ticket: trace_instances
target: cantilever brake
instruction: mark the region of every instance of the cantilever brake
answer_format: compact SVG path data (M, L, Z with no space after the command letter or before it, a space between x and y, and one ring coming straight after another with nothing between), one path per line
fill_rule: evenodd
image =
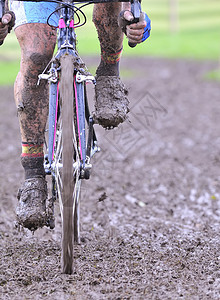
M94 83L95 81L95 77L91 75L83 75L78 72L77 71L76 78L76 82L79 83L83 82L84 81L90 81Z

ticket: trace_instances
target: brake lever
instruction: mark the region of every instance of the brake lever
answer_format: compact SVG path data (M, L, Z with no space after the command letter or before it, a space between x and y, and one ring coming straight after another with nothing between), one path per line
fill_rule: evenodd
M139 0L132 0L131 3L131 13L133 14L134 18L130 23L129 25L136 23L138 23L140 19L141 13L141 2L140 4ZM128 42L128 45L132 48L136 46L137 44L138 43L134 43Z

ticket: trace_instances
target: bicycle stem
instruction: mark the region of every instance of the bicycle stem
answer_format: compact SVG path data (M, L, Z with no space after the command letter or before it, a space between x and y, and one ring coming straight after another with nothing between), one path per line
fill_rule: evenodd
M71 9L67 7L63 7L62 10L59 21L59 27L58 44L58 48L70 48L75 49L76 43L76 35L74 29L74 18L73 13Z

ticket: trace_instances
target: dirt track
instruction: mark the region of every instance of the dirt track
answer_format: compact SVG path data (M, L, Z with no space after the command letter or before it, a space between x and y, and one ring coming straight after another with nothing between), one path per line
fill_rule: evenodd
M220 84L203 80L203 74L217 66L215 62L171 61L159 59L124 60L121 64L137 70L132 78L124 80L130 90L131 111L130 120L116 130L108 131L97 128L102 152L97 155L92 178L83 188L82 210L82 243L75 251L76 268L75 274L68 276L60 274L60 224L58 216L56 229L52 232L46 229L39 230L33 237L28 231L18 232L13 225L17 190L23 178L22 171L19 163L20 145L16 112L12 97L13 93L11 88L1 88L0 112L1 120L0 129L1 161L0 186L1 203L0 214L0 299L147 299L220 299L220 236L219 231L220 209ZM99 201L105 192L108 197L103 201Z

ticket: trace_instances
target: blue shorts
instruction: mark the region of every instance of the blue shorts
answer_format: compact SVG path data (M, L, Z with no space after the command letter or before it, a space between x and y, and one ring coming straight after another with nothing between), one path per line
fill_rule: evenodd
M11 0L10 3L10 9L15 13L16 19L15 24L15 28L21 25L31 23L42 23L46 24L47 23L47 19L52 12L58 7L58 4L51 2L31 2L15 1ZM50 24L54 26L58 26L59 17L59 13L54 13L51 17L49 21Z

